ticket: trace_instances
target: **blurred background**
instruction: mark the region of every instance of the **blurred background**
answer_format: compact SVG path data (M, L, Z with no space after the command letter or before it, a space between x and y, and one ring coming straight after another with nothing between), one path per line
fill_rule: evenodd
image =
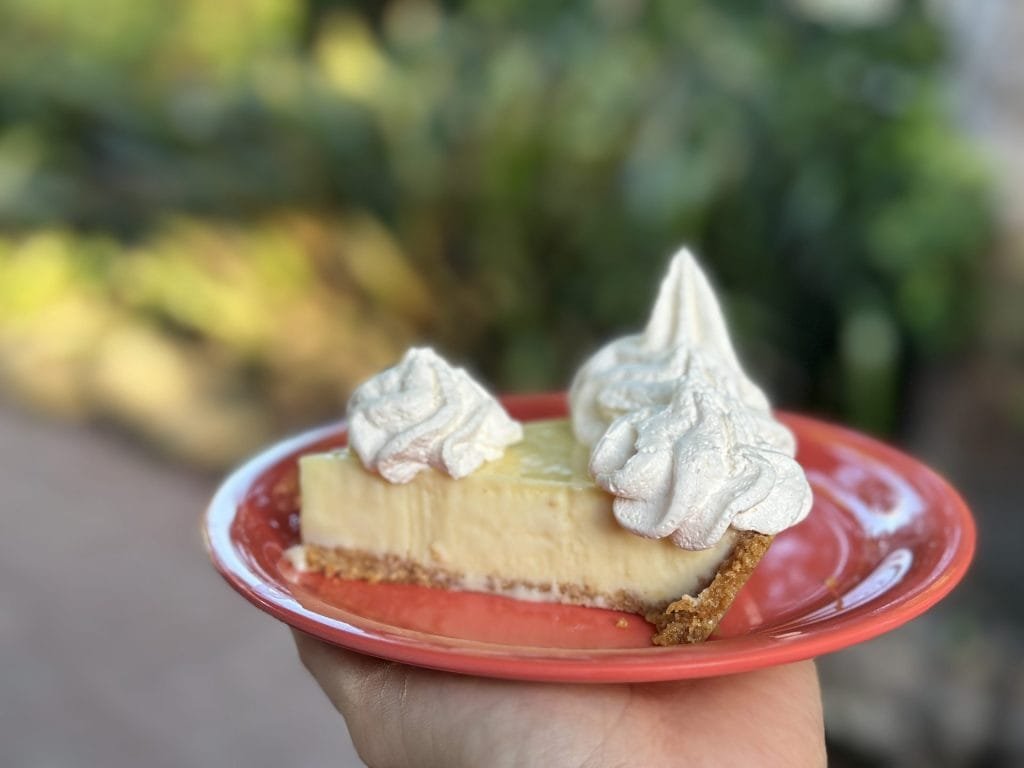
M270 439L340 415L351 387L416 343L431 343L502 391L560 388L599 341L641 327L667 257L682 242L693 244L720 289L742 356L779 405L826 416L893 441L938 467L963 490L981 523L980 555L965 585L939 608L896 633L821 660L832 761L837 766L1011 766L1024 764L1024 600L1020 598L1024 451L1024 66L1018 62L1024 9L1012 0L777 0L753 9L743 2L462 0L181 0L177 2L0 0L0 583L0 764L15 766L358 765L344 729L299 670L286 631L232 595L205 562L195 522L219 473Z

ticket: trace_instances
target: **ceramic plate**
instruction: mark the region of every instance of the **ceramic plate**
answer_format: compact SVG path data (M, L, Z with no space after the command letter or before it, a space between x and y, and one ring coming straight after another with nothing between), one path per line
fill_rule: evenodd
M799 441L798 459L806 469L816 500L806 521L779 535L711 639L701 644L668 648L650 646L652 627L638 616L606 610L526 602L502 597L393 584L370 584L296 572L282 553L298 541L297 456L345 444L344 425L327 426L274 445L239 468L221 485L204 517L204 533L213 564L234 588L258 607L295 628L347 649L410 664L468 674L516 679L586 682L637 682L715 676L795 661L834 651L882 634L921 614L948 593L964 575L974 550L975 532L970 513L956 492L940 476L909 456L853 431L805 417L780 413ZM510 413L523 421L565 415L565 401L561 393L504 398Z

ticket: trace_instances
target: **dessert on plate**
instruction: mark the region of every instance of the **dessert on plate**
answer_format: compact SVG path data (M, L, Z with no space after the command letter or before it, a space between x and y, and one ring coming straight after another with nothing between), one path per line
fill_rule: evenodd
M525 599L612 608L639 613L656 626L655 644L667 645L705 640L778 533L802 520L811 508L811 490L796 460L793 434L773 418L766 396L745 375L734 352L716 296L690 253L684 249L673 258L644 332L610 342L582 365L569 391L570 418L518 423L476 381L429 349L411 349L399 364L370 379L354 391L348 407L348 447L300 458L302 546L296 557L303 567L347 578L409 582L447 589L481 591Z

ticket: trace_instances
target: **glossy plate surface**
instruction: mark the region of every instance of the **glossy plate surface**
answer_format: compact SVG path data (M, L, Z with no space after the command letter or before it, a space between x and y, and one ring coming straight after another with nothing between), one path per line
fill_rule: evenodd
M526 602L483 594L451 592L409 585L371 584L297 573L282 553L298 541L297 456L344 444L344 425L328 426L276 444L235 471L218 490L204 518L204 533L213 564L232 586L261 609L300 630L351 650L411 664L469 674L517 679L589 682L642 682L722 675L813 657L877 636L919 615L946 595L964 575L973 553L976 532L969 511L956 492L935 473L907 455L860 434L805 417L783 414L779 417L797 433L800 459L816 494L813 509L805 522L779 535L712 638L703 644L666 648L650 646L652 628L638 616L599 609ZM505 397L509 412L521 421L565 415L565 400L560 394Z

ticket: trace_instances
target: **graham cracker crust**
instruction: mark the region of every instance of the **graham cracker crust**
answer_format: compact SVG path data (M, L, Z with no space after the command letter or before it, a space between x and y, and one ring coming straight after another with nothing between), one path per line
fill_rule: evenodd
M717 626L739 591L746 582L772 542L774 536L752 532L742 532L732 552L719 568L712 582L695 596L685 595L662 610L644 613L646 620L656 626L658 631L653 638L654 645L665 646L701 642L705 640Z
M344 548L329 548L306 544L305 549L306 567L310 570L323 572L327 575L372 582L399 582L446 589L468 589L481 592L481 586L469 587L463 573L439 566L428 566L393 555L380 555L364 551ZM582 585L570 583L553 584L517 579L501 579L488 576L483 587L487 592L512 596L533 593L539 598L551 602L600 607L640 614L659 608L624 590L613 593L601 593Z
M652 640L656 645L665 646L702 642L712 633L768 548L774 536L742 531L732 552L721 565L710 583L695 596L685 595L668 604L652 605L623 590L610 594L601 594L582 585L562 583L554 584L488 577L484 586L487 592L517 597L528 591L541 599L561 603L595 606L639 614L658 629ZM331 576L375 582L400 582L445 589L468 588L464 574L438 566L428 566L393 555L382 556L365 551L305 545L306 568Z

